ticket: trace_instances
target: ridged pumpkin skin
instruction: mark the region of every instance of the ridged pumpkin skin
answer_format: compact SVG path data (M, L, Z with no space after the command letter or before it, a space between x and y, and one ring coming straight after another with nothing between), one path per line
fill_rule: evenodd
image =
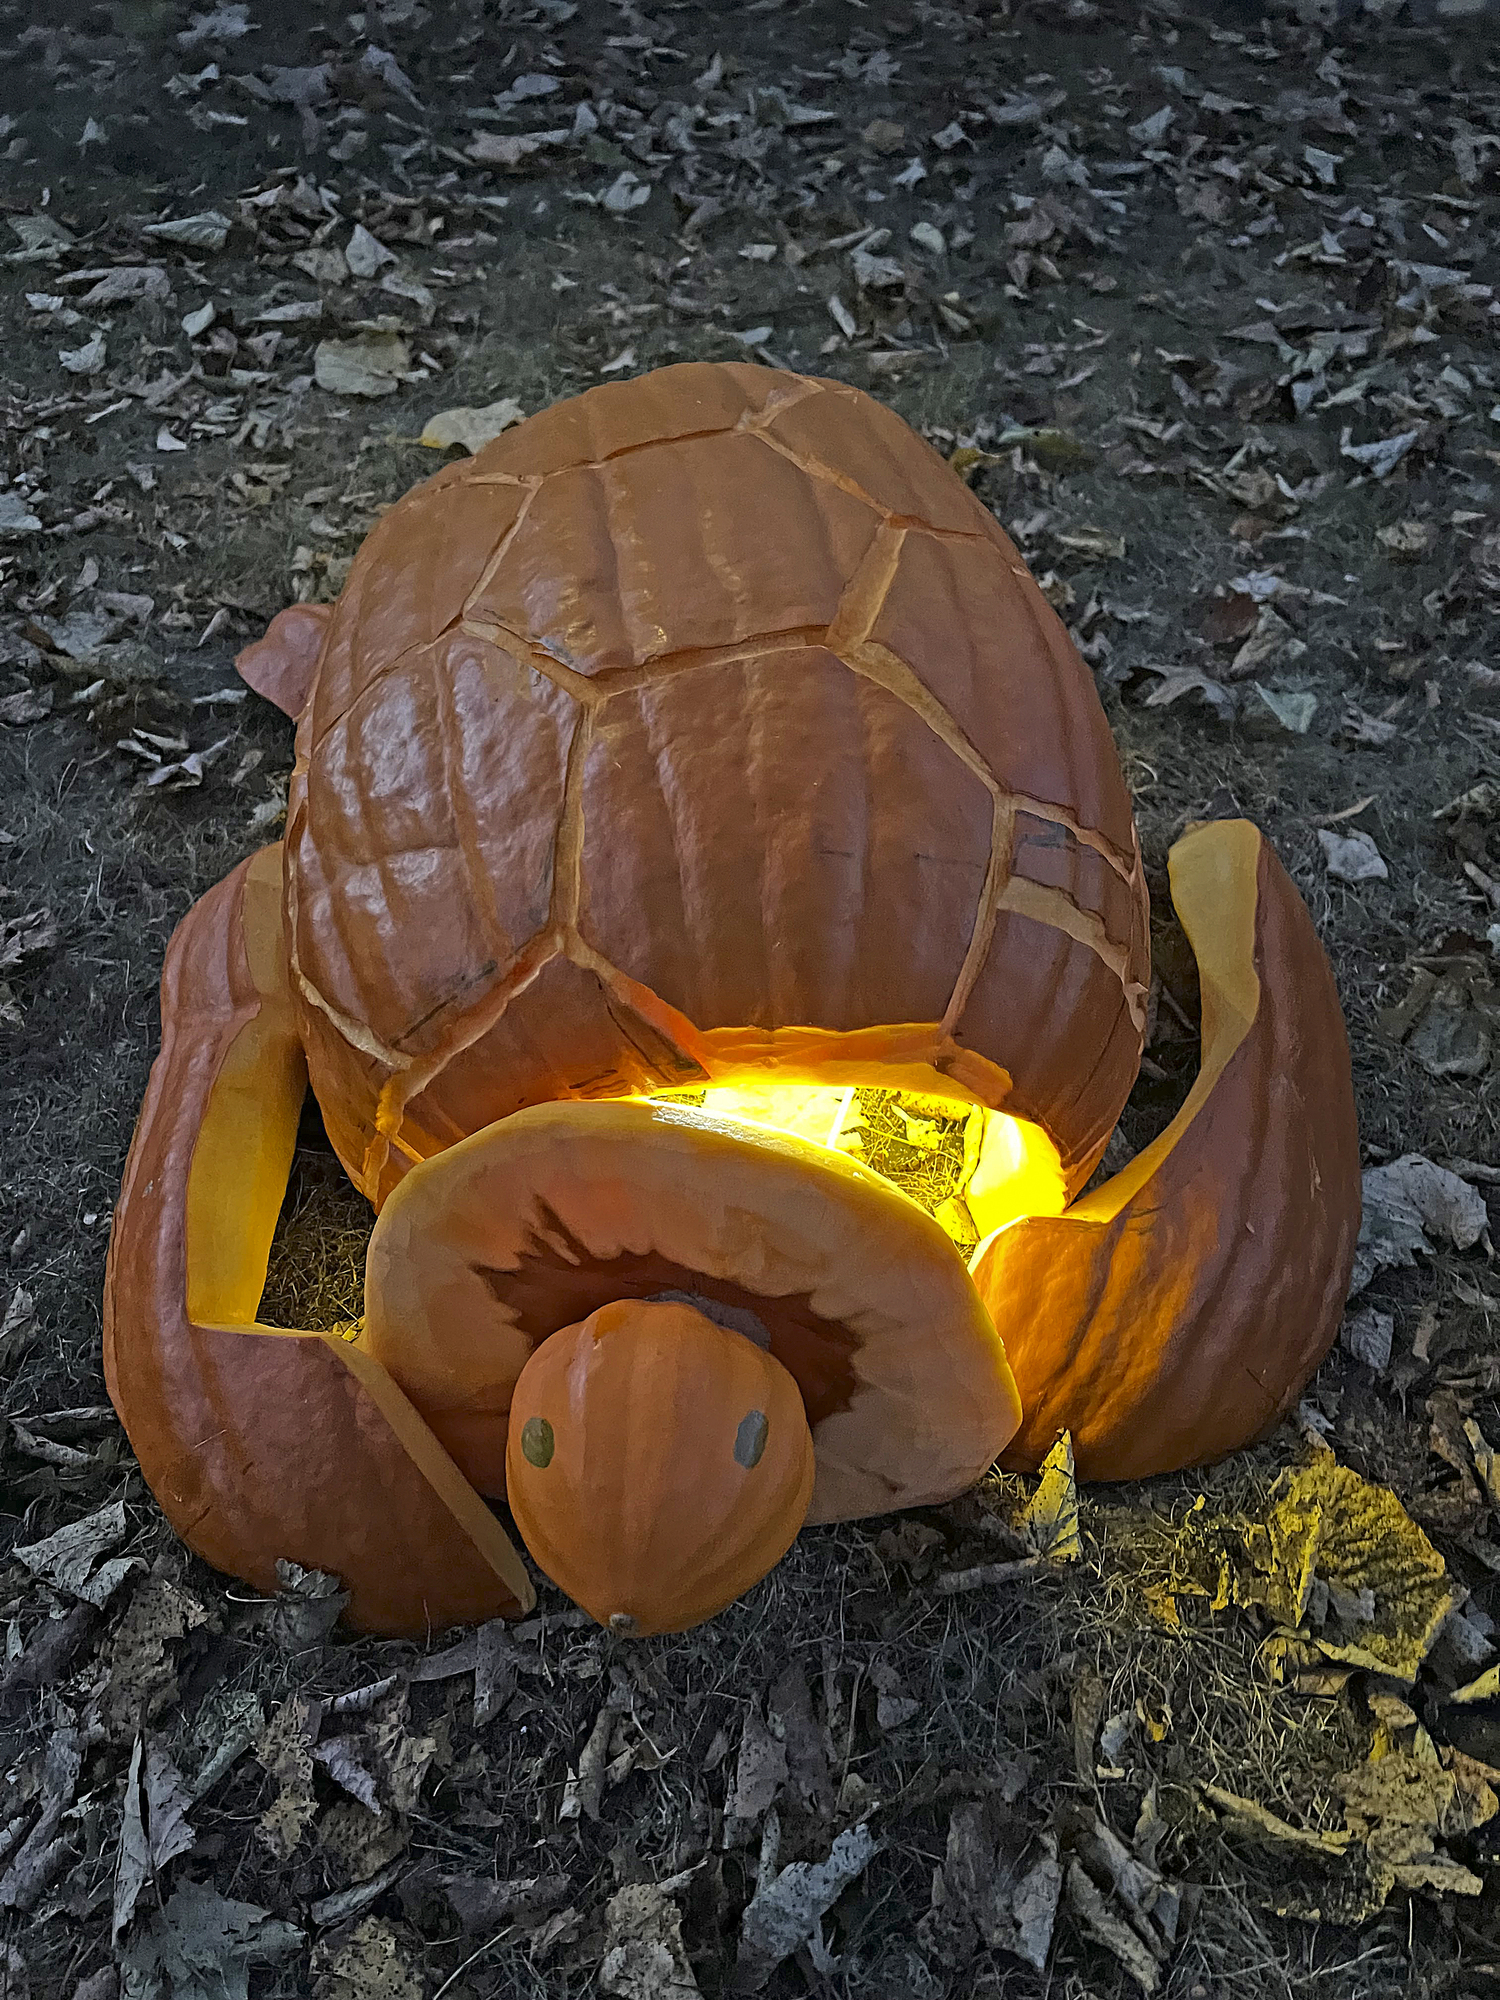
M1129 799L1091 676L1007 537L954 473L888 409L851 387L752 366L692 363L595 389L540 414L405 496L368 535L333 611L300 724L287 830L287 914L295 993L313 1087L344 1165L377 1204L408 1166L521 1107L558 1098L621 1096L775 1063L790 1081L841 1062L869 1082L892 1068L1039 1123L1057 1143L1070 1191L1091 1172L1137 1073L1148 975L1147 905ZM287 702L296 701L312 627L288 633Z
M784 1555L804 1521L814 1481L814 1449L797 1384L773 1357L742 1334L727 1330L685 1304L613 1302L544 1341L520 1374L511 1409L506 1478L510 1508L532 1555L551 1578L602 1624L642 1634L682 1631L715 1614L766 1574Z
M534 1596L521 1559L398 1387L375 1361L335 1335L274 1329L254 1322L305 1093L305 1069L285 989L279 918L280 847L269 848L240 865L185 916L169 945L162 981L163 1036L126 1166L106 1270L103 1347L106 1383L146 1479L176 1532L207 1561L269 1594L278 1590L277 1558L339 1574L351 1592L348 1621L367 1630L416 1636L451 1623L524 1613Z
M1021 1395L1024 1421L1001 1460L1014 1469L1034 1469L1064 1426L1071 1430L1078 1475L1090 1479L1130 1479L1216 1460L1262 1436L1288 1413L1337 1335L1358 1235L1361 1200L1358 1136L1347 1040L1332 972L1305 906L1268 842L1249 821L1224 821L1190 831L1169 856L1174 901L1198 961L1203 1005L1201 1074L1176 1120L1120 1174L1058 1217L1019 1221L982 1246L973 1276L1001 1331Z

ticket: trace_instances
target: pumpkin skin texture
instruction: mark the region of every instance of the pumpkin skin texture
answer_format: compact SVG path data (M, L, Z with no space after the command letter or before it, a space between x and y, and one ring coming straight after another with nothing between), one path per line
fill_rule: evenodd
M952 1244L935 1221L880 1176L823 1147L679 1105L613 1102L536 1106L498 1123L411 1172L384 1206L368 1249L363 1349L402 1386L478 1490L504 1494L510 1411L518 1380L564 1327L621 1298L685 1297L726 1324L762 1340L799 1389L817 1452L817 1479L807 1518L819 1523L947 1500L976 1483L1014 1432L1021 1416L1003 1346Z
M1034 1470L1062 1427L1070 1429L1080 1478L1131 1479L1216 1460L1264 1435L1290 1410L1337 1334L1358 1235L1361 1199L1358 1138L1346 1034L1332 973L1305 906L1269 844L1249 821L1201 825L1175 845L1169 861L1174 902L1198 960L1202 997L1202 1058L1199 1078L1177 1117L1120 1175L1058 1217L1015 1222L980 1246L971 1269L1004 1334L1026 1415L1002 1462L1013 1469Z
M409 493L370 532L330 620L300 724L287 822L286 910L295 1002L315 1093L344 1166L378 1206L408 1167L516 1110L549 1100L637 1095L774 1066L785 1082L891 1076L1014 1112L1050 1134L1075 1193L1100 1156L1138 1067L1149 969L1145 891L1128 797L1092 678L1007 537L959 478L889 410L850 387L748 365L691 364L600 387L545 411Z
M338 1573L351 1591L347 1620L369 1631L420 1636L435 1626L525 1612L535 1598L519 1555L398 1387L372 1359L338 1337L258 1326L254 1320L296 1137L306 1073L285 988L279 912L281 850L270 847L241 865L184 917L169 947L162 982L163 1037L128 1158L110 1246L103 1304L106 1385L148 1482L177 1534L209 1562L269 1594L278 1589L277 1558Z
M510 1414L507 1481L511 1509L534 1560L601 1624L639 1634L679 1632L715 1614L766 1574L783 1557L802 1524L813 1488L814 1449L796 1382L768 1352L685 1304L612 1302L542 1343L520 1374Z

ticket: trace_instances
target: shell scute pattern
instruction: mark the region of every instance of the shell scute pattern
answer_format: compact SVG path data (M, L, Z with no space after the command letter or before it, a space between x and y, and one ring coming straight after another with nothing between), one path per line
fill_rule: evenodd
M316 1089L342 1097L337 1122L367 1142L346 1164L368 1186L380 1179L390 1143L406 1158L540 1096L612 1091L694 1072L694 1031L803 1024L838 1030L926 1020L1015 1073L1019 1093L1056 1135L1085 1071L1123 1079L1139 1051L1146 969L1145 897L1129 802L1089 674L991 516L899 419L856 391L744 366L693 365L558 405L406 497L371 532L336 614L303 733L289 825L289 928ZM562 993L580 1010L575 1061L539 1017ZM362 1064L327 1048L331 1035L362 1050ZM1081 1157L1093 1140L1064 1131L1065 1153ZM383 729L405 738L386 753L374 741Z

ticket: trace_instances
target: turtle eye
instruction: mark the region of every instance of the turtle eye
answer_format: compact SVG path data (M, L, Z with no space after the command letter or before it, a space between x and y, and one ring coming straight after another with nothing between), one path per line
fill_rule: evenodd
M521 1438L521 1447L523 1455L530 1464L540 1469L547 1467L551 1462L555 1449L555 1437L553 1427L547 1419L534 1416L527 1420L522 1429Z
M751 1410L742 1419L737 1430L733 1451L736 1462L747 1471L758 1464L765 1450L769 1428L767 1416L760 1410Z

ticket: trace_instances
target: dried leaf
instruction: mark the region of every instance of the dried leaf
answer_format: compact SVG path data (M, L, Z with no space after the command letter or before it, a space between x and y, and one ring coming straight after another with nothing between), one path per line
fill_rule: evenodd
M1040 1854L1026 1867L1028 1842L1018 1853L1006 1844L1004 1827L988 1804L973 1802L956 1806L950 1818L944 1866L933 1878L932 1909L922 1921L922 1940L951 1964L962 1969L981 1948L1005 1950L1040 1972L1046 1966L1063 1879L1056 1837L1049 1832L1039 1839Z
M758 1704L752 1704L747 1711L742 1731L733 1792L726 1806L726 1813L739 1821L754 1822L770 1809L787 1777L787 1757L784 1743L773 1735L761 1715Z
M1482 1195L1459 1176L1418 1154L1407 1154L1390 1164L1365 1170L1362 1179L1363 1202L1359 1237L1350 1288L1351 1296L1362 1290L1383 1266L1410 1267L1416 1254L1431 1254L1430 1236L1465 1251L1478 1242L1488 1226L1488 1211Z
M99 1651L100 1677L92 1696L92 1707L100 1725L108 1734L133 1736L146 1724L154 1720L178 1695L177 1669L170 1648L209 1622L209 1612L195 1596L163 1577L149 1576L137 1587L115 1629Z
M489 1935L510 1923L522 1928L532 1928L567 1901L573 1887L570 1878L559 1873L497 1882L490 1876L453 1875L442 1878L443 1890L466 1935Z
M825 1731L816 1718L806 1676L799 1662L793 1661L786 1666L773 1685L769 1699L769 1717L784 1746L787 1782L804 1810L823 1814L832 1810L829 1746Z
M339 1577L278 1558L276 1568L279 1589L267 1619L267 1630L275 1643L285 1652L297 1653L322 1644L348 1603L349 1594Z
M341 1735L319 1743L313 1751L314 1758L345 1791L378 1818L382 1810L375 1780L363 1761L364 1746L361 1738L355 1735Z
M1357 1360L1378 1373L1383 1371L1390 1363L1394 1330L1394 1316L1367 1305L1344 1319L1340 1333L1340 1346Z
M0 492L0 541L17 540L29 535L42 532L43 524L25 497L12 487Z
M1470 1705L1492 1700L1500 1699L1500 1663L1489 1668L1474 1680L1453 1690L1445 1699L1449 1702L1461 1705Z
M507 429L523 420L526 413L515 399L507 397L494 403L480 407L461 406L439 412L428 420L418 441L422 445L436 450L459 445L471 453L476 453Z
M1364 1842L1371 1889L1381 1903L1396 1888L1476 1895L1483 1893L1483 1881L1436 1844L1439 1836L1464 1836L1493 1819L1500 1805L1490 1780L1500 1781L1500 1774L1450 1748L1439 1749L1407 1706L1375 1698L1374 1706L1395 1709L1390 1728L1383 1721L1368 1761L1334 1780L1350 1831Z
M128 1529L123 1502L116 1501L80 1520L67 1525L36 1544L15 1547L11 1553L35 1575L74 1596L96 1606L103 1606L129 1574L145 1567L139 1558L114 1558L99 1563L97 1559L124 1539Z
M312 1969L318 1977L317 2000L423 2000L427 1989L414 1956L401 1932L389 1920L367 1915L346 1938L321 1941L312 1956Z
M1144 670L1159 677L1158 684L1145 698L1145 706L1156 707L1169 705L1185 693L1199 692L1223 719L1232 718L1238 710L1237 694L1199 669L1188 667L1172 667L1147 663Z
M1218 1810L1224 1830L1257 1845L1299 1856L1310 1856L1327 1861L1341 1860L1347 1853L1355 1837L1349 1831L1321 1831L1297 1827L1257 1803L1211 1784L1205 1783L1200 1787L1204 1794Z
M169 1862L192 1848L197 1837L186 1815L192 1800L174 1763L160 1743L137 1737L127 1777L117 1866L111 1936L116 1942L131 1920L141 1893L149 1881L158 1880Z
M250 1966L284 1958L303 1943L302 1931L255 1905L225 1898L208 1886L185 1880L120 1955L128 1991L159 1994L163 1980L172 2000L248 2000Z
M1310 692L1267 688L1256 680L1251 686L1266 708L1289 733L1304 735L1308 732L1317 708L1317 697Z
M355 223L343 254L349 270L355 277L364 280L372 279L384 266L396 263L395 254L379 241L361 224Z
M1156 1955L1123 1918L1115 1913L1080 1863L1074 1859L1067 1864L1066 1885L1069 1906L1086 1934L1110 1951L1144 1993L1154 1993L1159 1983L1160 1967Z
M1041 1465L1039 1485L1022 1512L1018 1524L1032 1550L1056 1562L1078 1560L1082 1553L1078 1501L1071 1434L1064 1430Z
M1392 472L1420 437L1420 430L1415 429L1360 445L1351 444L1351 434L1346 428L1341 439L1341 454L1378 479L1384 479Z
M144 233L154 238L184 245L199 250L216 251L223 248L232 225L229 218L214 209L185 217L146 225Z
M1095 1747L1102 1721L1105 1703L1105 1689L1099 1676L1090 1670L1083 1670L1074 1679L1070 1693L1072 1744L1075 1770L1081 1783L1092 1784L1095 1772Z
M395 393L410 370L410 354L406 341L395 333L364 333L347 340L323 339L314 352L314 379L319 387L334 394L373 398Z
M652 192L652 183L641 180L630 168L621 171L615 180L599 199L600 205L609 213L616 216L624 216L642 207L649 199Z
M1352 1628L1356 1635L1342 1642L1326 1631L1314 1641L1326 1657L1411 1682L1461 1594L1448 1577L1443 1560L1391 1491L1368 1482L1322 1450L1309 1466L1282 1474L1272 1489L1273 1504L1267 1522L1269 1537L1269 1608L1284 1625L1293 1629L1303 1624L1318 1581L1355 1602L1368 1590L1370 1616Z
M821 1948L821 1919L846 1888L860 1876L879 1848L868 1826L861 1824L840 1833L823 1862L795 1862L779 1872L769 1883L760 1886L743 1914L737 1964L739 1984L748 1991L761 1991L778 1965L798 1950L814 1942Z
M101 372L107 363L107 343L103 331L96 333L86 342L76 349L59 350L58 358L64 370L71 374L82 376L92 376Z
M317 1810L313 1790L313 1747L321 1717L321 1705L311 1696L294 1694L279 1704L254 1745L256 1757L278 1788L277 1796L261 1816L257 1831L277 1862L289 1859Z
M1377 528L1376 540L1395 561L1418 561L1432 550L1436 541L1436 529L1433 523L1410 519Z
M1363 831L1341 834L1326 828L1318 828L1317 834L1328 874L1335 879L1351 883L1389 880L1389 870L1372 837Z
M870 1666L870 1678L877 1690L876 1724L884 1733L898 1728L918 1713L921 1704L907 1692L899 1674L889 1661L877 1659Z
M580 1754L577 1769L569 1773L559 1811L559 1820L598 1819L615 1730L620 1718L620 1709L612 1703L606 1703L599 1712Z
M605 1908L605 1947L598 1974L601 1991L624 2000L697 2000L700 1991L685 1952L681 1930L681 1915L670 1889L684 1880L679 1876L667 1885L630 1884L613 1894Z

